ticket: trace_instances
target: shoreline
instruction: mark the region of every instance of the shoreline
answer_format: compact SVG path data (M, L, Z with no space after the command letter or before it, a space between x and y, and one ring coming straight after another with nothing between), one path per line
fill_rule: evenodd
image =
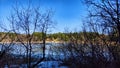
M59 41L46 41L46 43L63 43L65 42ZM41 41L39 42L30 42L33 44L42 44L44 42ZM1 42L0 43L1 44L5 43L10 44L11 42ZM20 42L12 42L13 43L18 44L22 43ZM28 42L23 42L24 43L30 43Z

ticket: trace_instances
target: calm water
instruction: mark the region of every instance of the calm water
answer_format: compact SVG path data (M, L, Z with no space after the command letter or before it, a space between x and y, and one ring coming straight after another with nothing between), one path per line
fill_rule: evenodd
M6 44L4 45L0 44L0 51L1 51L7 48L8 51L7 52L11 54L13 54L17 56L22 55L24 56L26 53L26 47L24 45L18 44L11 44L13 45ZM44 61L39 64L37 68L53 68L54 65L54 68L69 68L66 66L60 66L58 65L62 62L58 61L54 61L48 60L50 61ZM40 57L42 53L42 44L32 44L32 56L38 58L36 57ZM55 56L59 57L56 55L55 54L56 52L51 51L51 48L54 46L59 46L60 44L51 43L47 43L46 46L46 51L45 49L46 55L47 58L49 56L50 58L50 55L55 58L57 57ZM25 67L23 68L27 68L27 64L22 64L20 67L20 68ZM18 65L11 65L12 67L16 67ZM8 68L7 64L5 67L6 68Z
M8 44L3 44L5 45L1 44L0 45L0 51L4 50L5 48L7 51L8 52L11 54L20 55L25 55L26 53L26 45L27 47L26 43L25 46L21 44L10 44L12 45ZM38 55L42 54L42 44L34 44L30 45L32 46L32 55ZM46 43L46 50L45 51L46 55L49 54L53 54L54 52L53 51L51 52L50 48L52 48L54 46L58 46L61 44L51 43Z
M67 57L67 59L70 55L70 51L64 51L64 47L62 51L61 49L59 50L56 48L60 46L63 44L53 43L47 43L46 46L46 50L45 51L46 57L51 57L57 59L55 58L59 59L63 59ZM26 47L24 45L20 44L15 44L9 45L11 44L6 44L4 45L0 44L0 51L5 50L3 49L7 49L7 52L11 54L18 55L25 55L26 53ZM38 58L36 57L40 57L42 54L42 44L32 44L32 56ZM52 66L55 66L55 68L59 68L60 67L58 67L61 62L55 61L42 61L44 62L40 63L40 67L42 64L43 68L48 68L46 67L52 68ZM109 61L109 54L106 50L106 52L103 52L103 55L107 58L108 58ZM89 53L85 54L90 56L92 54ZM62 67L61 68L69 68L64 66ZM23 68L25 65L27 64L23 64ZM73 55L76 56L76 54ZM40 68L39 66L38 68Z
M25 45L25 46L21 44L10 44L12 45L8 44L3 44L5 45L1 44L0 45L0 51L1 51L5 49L6 49L8 53L16 55L25 55L26 53L26 47L24 47L28 45ZM58 50L57 47L62 45L63 44L55 43L46 43L46 48L45 52L46 56L49 55L53 55L51 56L55 55L53 56L57 55L61 55L62 57L63 53L67 52L66 53L68 54L71 52L67 51L64 51L64 49L62 50ZM42 53L42 44L34 44L30 45L32 46L32 56L40 56ZM109 55L107 51L106 51L102 53L104 54L103 55L107 57L109 57ZM86 55L91 55L89 53ZM64 46L64 48L65 48L65 47ZM54 48L54 49L53 50L53 48Z

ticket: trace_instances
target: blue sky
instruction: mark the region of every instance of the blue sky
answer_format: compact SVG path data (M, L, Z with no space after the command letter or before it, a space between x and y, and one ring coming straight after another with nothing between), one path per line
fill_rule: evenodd
M57 23L56 28L52 31L55 32L63 32L65 27L69 27L67 28L72 29L77 28L79 30L81 29L82 23L82 19L84 19L86 15L86 11L85 7L81 2L80 0L31 0L32 4L33 5L38 6L39 4L42 9L46 9L46 10L50 8L53 8L51 9L55 12L53 20L54 18L54 20L58 22ZM15 3L16 1L24 5L27 5L28 4L28 0L0 0L0 20L6 22L8 22L6 18L7 17L10 15L11 10L11 6L15 5Z

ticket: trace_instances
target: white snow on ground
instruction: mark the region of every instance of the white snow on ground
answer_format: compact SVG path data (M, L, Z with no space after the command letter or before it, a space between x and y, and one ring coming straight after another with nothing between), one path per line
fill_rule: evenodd
M69 68L66 66L60 66L60 63L63 63L59 61L44 61L40 63L36 68ZM27 68L27 65L26 64L22 64L22 66L18 68L24 68L22 67ZM13 66L12 68L14 68Z
M66 66L60 66L60 63L62 62L56 61L43 61L45 62L41 62L38 66L38 68L69 68Z

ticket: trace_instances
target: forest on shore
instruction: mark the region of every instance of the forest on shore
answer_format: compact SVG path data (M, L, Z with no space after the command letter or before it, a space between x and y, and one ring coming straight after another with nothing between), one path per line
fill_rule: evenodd
M57 32L59 33L46 34L46 41L50 42L48 43L52 42L57 43L70 42L70 38L72 37L74 42L76 39L80 42L85 43L82 41L85 41L85 39L84 35L86 35L87 38L88 36L90 40L100 39L98 38L101 37L101 38L104 37L105 39L110 40L113 42L115 42L115 39L117 39L117 37L111 38L113 39L109 38L108 39L109 35L101 34L94 32L71 32L67 33ZM25 38L27 38L26 34L19 34L13 33L7 32L9 33L5 32L0 32L0 34L1 38L5 38L2 40L1 39L1 44L2 42L5 43L10 43L12 39L13 40L15 40L12 42L17 43L18 42L19 44L19 39L17 39L17 36L22 37L20 38L24 39L24 41L25 43L27 39ZM34 32L33 35L32 42L35 43L42 43L42 32ZM32 34L29 35L32 36Z

